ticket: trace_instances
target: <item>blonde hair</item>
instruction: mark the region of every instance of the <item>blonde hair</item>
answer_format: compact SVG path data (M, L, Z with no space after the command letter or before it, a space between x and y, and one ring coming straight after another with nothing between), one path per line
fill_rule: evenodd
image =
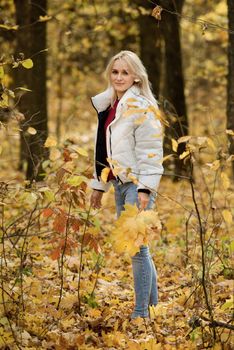
M110 59L105 72L108 82L108 86L111 87L111 72L115 61L119 59L121 59L125 61L132 73L138 81L133 84L139 87L140 93L153 103L157 105L157 102L151 90L151 85L149 81L147 72L142 62L138 56L133 52L132 51L124 50L125 51L121 51ZM116 98L116 95L114 92L113 100L117 99Z

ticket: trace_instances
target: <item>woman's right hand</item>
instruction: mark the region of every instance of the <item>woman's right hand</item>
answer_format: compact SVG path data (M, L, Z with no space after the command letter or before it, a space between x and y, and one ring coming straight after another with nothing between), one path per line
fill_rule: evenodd
M91 205L92 208L97 209L101 208L101 202L103 194L103 192L102 191L94 190L93 190L90 201Z

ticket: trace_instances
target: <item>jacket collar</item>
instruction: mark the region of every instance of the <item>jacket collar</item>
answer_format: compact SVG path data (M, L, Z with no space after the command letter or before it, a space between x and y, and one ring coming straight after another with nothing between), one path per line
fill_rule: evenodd
M96 109L98 113L103 111L107 109L111 104L111 99L114 93L114 91L112 87L110 87L103 92L91 98L91 100L95 109ZM123 105L126 101L127 99L140 95L140 90L136 85L132 85L125 93L120 100L120 103L118 104Z

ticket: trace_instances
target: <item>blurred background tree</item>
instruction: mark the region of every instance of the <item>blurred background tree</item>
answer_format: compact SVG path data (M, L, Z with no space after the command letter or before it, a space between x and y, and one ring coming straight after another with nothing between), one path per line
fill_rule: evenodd
M227 130L234 130L234 2L233 0L229 0L227 1L228 9L228 19L229 27L228 25L229 30L228 47L228 68L227 91ZM234 153L234 142L233 133L232 135L228 135L230 144L229 149L229 153L233 155ZM234 175L234 162L232 163L233 167L233 177Z
M32 91L20 96L18 107L20 111L24 114L25 119L21 122L20 143L20 169L24 168L22 163L27 162L26 178L31 181L32 179L39 180L43 178L42 173L42 162L48 157L47 150L44 146L45 141L48 135L47 118L47 98L46 79L47 71L46 54L44 50L46 49L46 27L47 21L43 21L47 13L47 0L37 0L30 2L27 0L14 0L16 21L18 28L16 32L15 49L15 60L28 58L33 59L33 69L25 69L21 66L14 70L15 74L14 77L16 86L23 86ZM30 132L28 130L36 130ZM29 127L34 129L28 129Z

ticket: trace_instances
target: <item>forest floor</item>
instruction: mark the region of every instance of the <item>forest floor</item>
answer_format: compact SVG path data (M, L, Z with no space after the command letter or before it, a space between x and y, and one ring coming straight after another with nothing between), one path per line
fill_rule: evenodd
M210 327L211 317L205 300L202 279L201 247L196 216L191 217L190 212L194 213L190 185L185 180L175 184L169 179L164 179L161 183L157 203L157 207L163 228L153 236L150 244L152 255L158 270L159 304L151 310L151 320L138 319L131 322L130 316L134 303L133 285L130 255L116 253L111 244L112 229L116 220L114 207L113 190L104 197L102 211L93 213L97 224L93 232L98 245L92 249L88 246L84 247L82 265L80 265L80 247L75 244L64 257L61 266L61 251L58 255L57 242L49 229L52 225L60 229L64 223L53 220L48 208L43 210L39 233L35 227L27 233L27 238L22 237L18 228L18 235L5 240L1 260L1 316L0 321L1 349L60 349L75 350L98 349L102 350L121 349L137 350L144 349L190 349L231 349L233 342L230 329L222 327ZM230 324L232 305L233 277L230 266L230 238L227 234L226 224L222 223L220 230L209 234L209 248L206 244L206 284L213 320ZM19 208L23 202L14 204L14 208L8 208L6 199L5 212L5 220L10 219L10 214L18 215ZM30 196L28 207L32 209L33 200Z

